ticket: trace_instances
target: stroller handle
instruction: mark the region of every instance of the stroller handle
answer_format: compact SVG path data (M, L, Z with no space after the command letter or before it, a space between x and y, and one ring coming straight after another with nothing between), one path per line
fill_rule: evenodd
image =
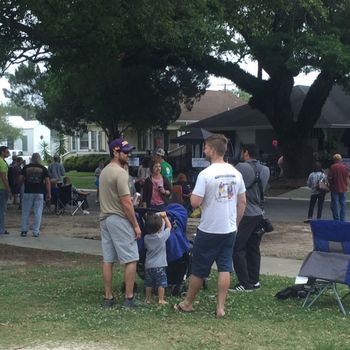
M150 212L156 213L164 211L165 210L161 210L153 208L136 207L135 209L134 207L134 211L140 214L144 214Z

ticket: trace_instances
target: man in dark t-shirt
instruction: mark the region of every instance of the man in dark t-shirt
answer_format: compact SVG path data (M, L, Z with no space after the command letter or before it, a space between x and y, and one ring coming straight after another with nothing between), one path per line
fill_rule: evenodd
M32 232L34 237L39 237L44 201L44 196L46 196L46 200L50 202L51 192L48 170L41 164L41 156L37 153L33 153L30 164L26 165L22 170L21 178L24 183L24 192L22 202L22 211L21 234L22 238L27 236L29 221L30 210L33 208L34 220L32 227Z

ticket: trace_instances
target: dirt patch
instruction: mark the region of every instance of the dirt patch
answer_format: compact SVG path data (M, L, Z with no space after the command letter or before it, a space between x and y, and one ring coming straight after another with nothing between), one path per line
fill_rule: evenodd
M284 223L274 222L274 231L264 235L261 246L262 255L289 258L303 259L308 252L312 250L312 240L310 228L308 224L290 222ZM61 216L45 213L43 217L41 231L43 235L53 235L66 236L85 239L100 239L100 231L97 211L93 211L88 215L78 214L72 217L69 212ZM56 264L63 265L95 263L96 261L100 261L100 257L93 257L88 255L66 254L58 252L13 247L4 245L0 245L0 268L9 264L23 265L38 264ZM10 207L7 212L7 229L14 235L19 234L20 230L21 213L16 207ZM190 219L188 223L188 235L190 239L198 224L198 219Z
M89 266L97 264L101 262L103 258L96 256L83 254L67 253L60 252L18 247L2 244L0 244L0 268L7 268L10 266L21 266L44 265L67 266L71 267L74 266Z

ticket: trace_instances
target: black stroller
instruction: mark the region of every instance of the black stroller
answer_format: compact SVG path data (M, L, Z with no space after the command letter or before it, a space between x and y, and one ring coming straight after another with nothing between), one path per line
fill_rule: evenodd
M167 261L168 265L167 270L167 276L170 293L173 295L180 295L187 290L184 283L189 274L189 271L191 255L190 243L187 238L186 234L187 216L187 210L181 205L173 203L168 205L165 210L172 225L172 231L170 236L166 243L167 255ZM143 234L141 238L138 242L140 257L137 266L137 272L140 278L144 279L145 271L145 263L146 251L144 245L144 238L145 230L143 216L147 211L155 211L151 209L136 208L137 215L140 227Z

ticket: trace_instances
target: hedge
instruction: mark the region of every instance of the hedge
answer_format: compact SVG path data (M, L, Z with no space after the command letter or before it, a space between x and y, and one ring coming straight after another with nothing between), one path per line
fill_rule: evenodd
M63 164L65 168L66 171L70 171L74 170L82 172L94 172L95 170L98 166L99 161L104 161L105 165L110 162L110 156L106 154L105 155L97 154L88 154L90 155L73 156L68 158L64 160Z

